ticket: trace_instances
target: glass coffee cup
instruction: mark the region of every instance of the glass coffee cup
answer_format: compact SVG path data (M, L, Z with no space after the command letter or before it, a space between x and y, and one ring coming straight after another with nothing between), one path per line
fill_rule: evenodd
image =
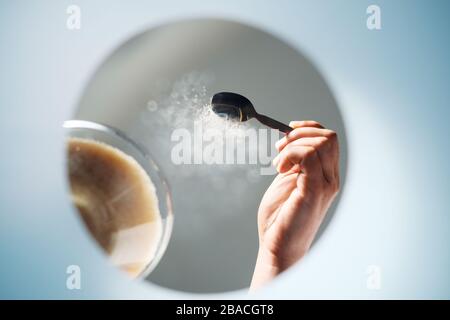
M147 150L117 129L95 122L80 120L64 121L63 127L66 135L67 169L72 201L89 232L106 254L112 263L134 278L142 278L149 274L159 262L166 249L172 229L173 217L171 195L165 178Z

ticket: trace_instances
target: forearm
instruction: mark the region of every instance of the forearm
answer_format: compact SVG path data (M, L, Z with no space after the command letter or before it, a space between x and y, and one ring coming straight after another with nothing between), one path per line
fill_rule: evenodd
M301 214L295 224L298 224L294 229L284 233L284 237L295 240L285 244L276 250L267 248L271 245L265 242L260 238L260 246L251 285L250 289L253 290L258 288L268 282L300 260L308 252L322 221L323 214Z

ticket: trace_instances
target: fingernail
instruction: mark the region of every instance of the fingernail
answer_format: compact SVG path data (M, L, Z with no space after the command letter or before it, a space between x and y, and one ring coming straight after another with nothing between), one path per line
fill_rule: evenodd
M276 168L278 164L279 161L280 163L280 155L277 155L274 159L273 157L272 164L275 168Z
M283 173L282 170L281 163L278 163L278 165L276 167L277 172L282 173Z
M281 139L275 143L276 150L277 149L279 149L284 140L284 138Z

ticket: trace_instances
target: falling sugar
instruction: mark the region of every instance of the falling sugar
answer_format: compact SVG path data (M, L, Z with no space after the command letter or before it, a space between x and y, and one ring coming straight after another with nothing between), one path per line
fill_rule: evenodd
M258 154L258 143L249 143L248 130L257 132L255 123L249 122L245 123L227 120L217 116L210 108L210 98L216 92L210 92L215 78L204 72L192 72L182 76L162 89L159 83L157 92L150 94L147 104L143 108L138 122L134 125L131 136L145 145L162 168L170 183L178 189L178 194L187 192L185 188L191 189L198 181L202 181L202 186L213 192L222 192L226 190L232 198L240 198L243 192L252 185L257 185L265 178L260 175L261 162L251 164L247 161L242 164L208 164L204 162L197 164L175 164L171 158L171 153L175 143L171 139L173 132L178 129L184 129L189 132L193 140L196 126L201 126L202 130L201 139L205 142L202 147L195 147L193 142L191 152L192 159L201 159L206 147L219 147L226 146L226 139L233 140L236 153L240 150L245 150L245 159L250 159L250 154ZM216 202L194 203L185 200L179 200L182 206L188 206L195 211L215 210L206 208ZM234 202L230 205L230 213L235 212L240 213L239 202ZM217 137L206 137L206 133L216 133ZM191 228L199 228L198 221ZM194 223L194 219L188 223Z

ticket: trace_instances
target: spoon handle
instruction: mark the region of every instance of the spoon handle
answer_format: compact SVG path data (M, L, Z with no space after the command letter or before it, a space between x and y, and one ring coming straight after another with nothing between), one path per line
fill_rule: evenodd
M284 133L288 133L294 129L278 121L266 116L261 114L258 114L254 117L263 124L268 126L274 129L277 129Z

